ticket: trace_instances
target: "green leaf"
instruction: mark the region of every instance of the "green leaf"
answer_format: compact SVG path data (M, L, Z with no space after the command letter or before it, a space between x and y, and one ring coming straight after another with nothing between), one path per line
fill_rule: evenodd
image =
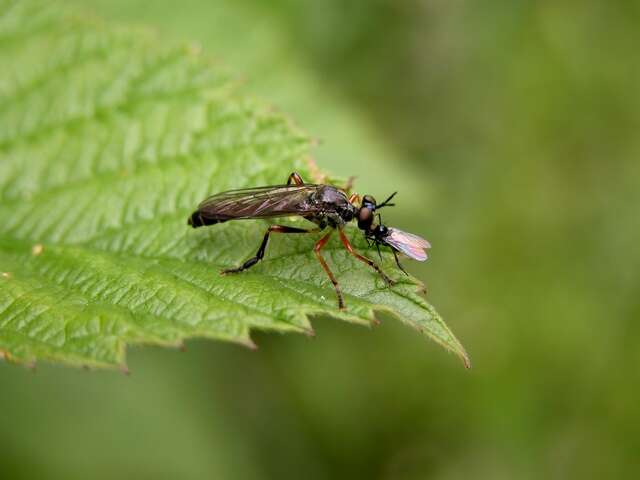
M365 325L375 322L374 312L388 312L460 356L468 366L466 352L435 311L419 293L422 283L398 273L390 253L383 254L382 267L399 283L390 290L377 275L348 254L334 237L324 254L344 290L348 310L338 311L333 288L312 253L312 236L274 236L264 260L245 274L220 277L219 269L237 265L256 252L267 223L259 221L234 222L193 230L186 225L187 216L207 194L234 188L280 183L294 170L311 180L319 176L310 162L310 141L287 118L238 90L232 78L220 66L201 55L196 47L166 46L151 32L113 27L33 1L0 2L0 116L0 353L12 360L26 363L42 359L76 365L125 368L125 347L129 344L181 345L185 338L206 337L252 346L251 329L313 333L308 317L321 314ZM347 232L359 250L367 248L359 232L351 227Z

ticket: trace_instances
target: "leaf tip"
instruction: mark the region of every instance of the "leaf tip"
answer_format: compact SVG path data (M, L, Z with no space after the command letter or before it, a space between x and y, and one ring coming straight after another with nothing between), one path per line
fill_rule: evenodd
M461 354L459 354L465 368L466 369L471 369L472 367L472 365L469 357L466 351L462 350Z
M446 348L456 354L463 364L465 369L471 369L472 367L471 361L469 356L464 347L457 338L453 337L454 341L453 345L446 346Z
M462 361L464 368L468 370L472 368L472 364L469 356L462 344L458 340L457 338L453 337L453 344L444 344L440 342L446 349L453 353Z

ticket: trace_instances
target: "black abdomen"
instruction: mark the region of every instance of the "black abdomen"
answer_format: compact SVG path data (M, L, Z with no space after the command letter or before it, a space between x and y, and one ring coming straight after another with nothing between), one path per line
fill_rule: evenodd
M202 214L203 213L199 210L194 211L188 220L188 225L190 225L194 228L199 228L197 227L212 225L224 222L228 220L227 218L221 219L223 218L214 218L208 217Z

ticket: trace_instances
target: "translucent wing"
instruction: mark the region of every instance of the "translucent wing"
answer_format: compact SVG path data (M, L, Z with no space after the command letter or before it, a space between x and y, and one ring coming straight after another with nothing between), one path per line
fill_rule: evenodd
M426 240L416 235L393 228L388 228L388 234L384 239L385 243L411 258L420 261L425 261L428 257L428 256L425 250L431 247L430 243Z
M189 224L195 227L205 225L209 225L235 219L264 218L294 215L303 215L309 213L316 213L317 208L309 200L310 195L318 190L319 185L307 184L305 185L280 185L243 189L224 192L212 196L204 200L198 207L189 220Z

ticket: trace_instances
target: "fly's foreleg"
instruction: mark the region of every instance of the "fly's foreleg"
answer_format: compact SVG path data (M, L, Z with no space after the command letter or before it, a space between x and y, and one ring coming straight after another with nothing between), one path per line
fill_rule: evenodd
M278 225L272 225L267 230L264 235L262 242L255 256L244 262L240 267L231 269L222 270L220 274L238 273L251 267L258 263L263 258L268 242L270 233L309 233L318 231L315 229L310 230L293 227Z
M385 274L377 264L371 260L361 255L354 251L352 246L343 231L344 230L339 230L340 238L343 244L349 253L361 261L372 267L383 279L388 286L391 286L395 284L395 282Z
M292 184L293 183L298 186L300 186L304 185L304 183L300 175L296 172L292 172L289 176L287 180L287 184L288 186Z

